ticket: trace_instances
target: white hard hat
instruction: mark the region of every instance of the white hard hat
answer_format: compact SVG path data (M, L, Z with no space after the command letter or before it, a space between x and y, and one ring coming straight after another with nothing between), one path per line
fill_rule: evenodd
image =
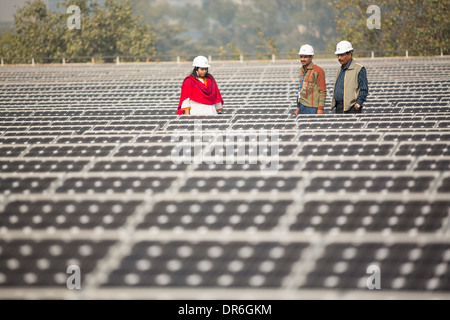
M344 41L339 42L336 47L336 51L335 53L336 55L346 53L354 50L351 43L347 41L344 40Z
M193 61L193 66L196 67L205 68L209 68L210 66L206 57L202 56L197 56Z
M308 44L306 44L301 47L298 54L301 55L308 55L313 56L314 54L314 50L312 46Z

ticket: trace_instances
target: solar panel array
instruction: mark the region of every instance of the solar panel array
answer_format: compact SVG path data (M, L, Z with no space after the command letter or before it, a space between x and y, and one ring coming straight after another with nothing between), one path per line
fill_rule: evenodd
M182 81L190 70L190 65L172 63L125 65L6 66L0 69L0 299L91 299L361 299L450 298L450 57L438 58L363 60L368 72L370 94L362 115L336 115L330 111L332 88L338 66L337 61L317 61L325 70L328 90L325 115L295 115L299 63L288 61L272 63L213 63L212 70L225 101L224 114L212 117L175 116ZM188 159L199 151L206 157L200 162L176 162L173 154L183 137L189 140ZM259 134L265 134L265 148L270 159L277 155L276 171L264 174L272 163L262 163L256 155L261 145ZM80 266L83 290L69 290L67 268L72 265ZM368 267L380 267L381 290L369 290L367 286L372 279ZM229 150L236 156L234 162L207 161L225 156Z

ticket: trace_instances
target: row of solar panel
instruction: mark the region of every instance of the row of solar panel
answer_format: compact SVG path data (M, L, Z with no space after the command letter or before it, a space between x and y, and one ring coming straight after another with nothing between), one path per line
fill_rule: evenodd
M384 122L407 121L446 121L450 120L450 116L445 114L429 116L407 115L388 115L384 116L370 115L370 119L367 114L357 117L343 117L339 115L325 115L318 117L308 117L304 115L296 117L295 115L290 113L280 114L244 114L238 110L235 114L224 114L219 116L203 117L196 116L184 117L179 117L173 114L163 115L152 115L114 116L110 115L98 116L80 116L68 117L52 116L40 117L36 116L22 117L1 117L0 125L6 127L10 126L51 125L57 125L104 124L115 124L119 122L127 124L142 124L165 122L178 123L192 123L197 120L201 120L207 123L215 122L219 123L234 122L251 122L257 120L264 122L288 121L325 123L328 122Z
M82 79L90 84L97 79L110 80L119 85L128 84L142 85L144 83L153 83L161 86L161 80L173 81L175 79L182 79L190 73L191 66L175 65L164 69L156 68L151 65L143 65L141 70L137 70L130 65L113 68L106 68L100 65L95 66L96 71L95 75L79 66L72 68L60 68L53 66L46 68L37 67L33 68L25 68L21 71L14 67L5 67L1 69L8 81L24 79L36 80L29 87L35 86L39 81L50 82L63 79L74 80ZM301 66L299 62L287 64L278 63L272 64L258 64L253 62L246 65L214 64L212 73L218 79L223 78L233 78L237 80L247 79L258 80L271 79L275 81L290 75L297 76ZM391 83L398 83L409 79L417 83L424 78L436 81L436 75L445 77L448 73L448 59L437 60L433 63L427 63L430 73L420 76L418 67L410 65L382 67L370 60L364 60L364 64L368 71L368 77L376 81L382 81L387 79ZM323 68L328 79L333 79L339 66L338 62L320 61L319 65ZM105 86L105 82L96 82L96 86ZM130 74L134 74L135 78L130 78ZM389 76L397 75L394 79ZM154 74L149 78L149 73ZM65 86L60 82L60 86Z
M221 193L253 192L258 193L264 192L273 193L294 192L323 193L420 193L450 193L450 178L447 174L441 178L434 173L395 174L391 171L390 175L383 172L360 173L336 175L341 172L330 173L325 176L321 176L321 172L312 173L310 180L306 180L301 176L287 178L279 176L268 178L261 175L253 176L245 175L227 177L215 176L202 178L196 177L190 177L179 186L176 191L193 194L202 193L216 194ZM52 194L56 193L81 194L90 194L101 193L112 194L116 193L135 194L150 194L167 192L177 177L160 175L144 177L116 175L104 176L96 176L92 173L87 177L73 175L40 178L31 176L21 177L4 175L0 180L0 194L6 195L19 194ZM309 170L315 170L314 163ZM277 167L267 168L276 171Z
M202 153L206 156L220 156L224 157L228 155L261 155L261 147L267 156L393 156L450 156L450 145L444 141L440 142L411 142L407 141L395 142L360 142L362 141L325 143L306 142L298 143L281 142L276 143L272 142L264 144L264 140L259 139L259 146L249 142L231 143L220 143L214 142L207 146L195 143L195 141L191 136L187 141L181 142L183 136L179 135L175 140L181 141L171 143L150 145L146 144L122 144L118 147L114 144L91 144L83 145L57 144L29 146L0 146L0 153L4 158L17 157L67 157L71 158L80 157L163 157L190 157Z
M100 105L97 110L87 109L83 109L82 105L78 109L68 108L64 110L55 109L51 111L24 111L19 109L11 108L0 112L2 122L12 121L16 122L23 121L68 121L73 120L80 121L93 119L98 120L148 120L167 119L172 120L176 118L180 120L187 119L221 120L230 118L243 119L249 119L245 112L250 111L255 111L255 109L250 109L242 108L234 104L231 108L235 114L223 114L219 116L191 116L185 118L174 116L172 106L159 106L165 108L132 108L124 109L123 107L109 108L104 107L100 110ZM401 115L389 115L385 116L368 114L350 114L342 115L338 114L326 115L314 115L304 114L295 119L299 121L306 119L314 121L324 121L328 120L341 121L366 121L372 119L376 121L415 120L437 120L448 119L448 114L440 112L438 107L435 111L429 112ZM268 113L267 117L273 117L283 119L288 116L295 118L291 113L285 114L279 114L280 110L286 111L285 108L277 108L278 104L259 105L258 110ZM263 114L255 115L264 119ZM141 116L151 116L151 118L144 118Z
M266 123L258 121L259 122L246 122L234 124L206 123L201 122L201 129L205 131L250 130L293 130L297 129L302 130L329 130L368 129L384 129L393 131L396 129L450 129L450 121L430 122L386 122L366 123L336 122L314 123L305 123L297 124L294 122L283 121ZM109 125L78 125L56 126L38 126L0 127L0 133L4 136L20 136L29 135L50 136L55 135L106 134L152 133L156 133L164 124L150 125L129 125L125 124ZM198 126L197 124L170 124L165 124L165 131L195 131Z
M57 90L50 85L44 86L44 83L41 87L37 87L33 89L20 89L20 86L13 89L4 88L0 96L5 101L12 99L40 101L41 100L54 100L57 102L61 100L68 99L82 101L100 98L107 100L118 100L132 98L138 98L145 99L155 97L164 97L179 96L180 90L180 85L172 86L162 89L149 86L142 88L116 88L92 90L86 89L81 90L79 89L73 90L69 87ZM297 84L285 84L281 87L277 88L273 84L269 84L263 87L250 86L246 83L241 83L239 88L223 85L219 86L221 91L227 100L242 96L271 96L292 97L298 91ZM448 87L444 85L439 88L440 83L435 83L436 88L433 91L421 88L397 89L386 89L385 87L373 88L370 97L376 99L384 99L389 98L400 99L404 98L408 100L415 99L423 100L425 98L431 101L444 97L449 97ZM327 91L332 92L333 88L333 84L329 83L327 86ZM331 94L326 98L331 100ZM410 94L404 94L408 90Z
M67 96L58 96L22 97L12 95L8 97L2 97L2 106L10 106L16 108L30 106L38 106L42 107L48 105L50 99L58 108L68 104L73 104L83 106L97 105L103 103L104 105L115 106L119 104L129 103L131 105L138 103L145 104L142 106L156 106L163 102L177 105L179 101L179 92L174 92L171 94L155 94L139 95L138 93L125 96L116 97L112 94L95 96L93 93L85 93L92 97L86 98L79 98ZM368 103L376 102L381 103L390 103L394 106L411 106L415 103L420 105L431 106L435 105L444 106L448 104L449 94L440 93L439 94L421 95L416 96L412 95L402 96L393 94L375 95L371 97ZM263 103L266 101L278 103L284 101L289 102L295 102L297 92L293 90L283 93L278 93L263 91L266 93L258 92L236 92L228 94L224 93L224 100L227 105L235 103L245 104L249 105ZM326 105L331 105L331 97L326 97Z
M124 76L130 80L119 80L123 76L115 70L111 70L114 75L101 74L101 79L92 78L92 74L85 74L86 78L81 80L84 84L80 85L80 77L57 77L52 72L47 74L47 81L42 80L42 73L28 69L30 77L18 74L15 78L7 69L2 69L2 77L4 81L1 87L9 92L34 92L39 85L45 85L55 92L75 91L117 91L121 90L142 91L151 88L163 91L180 88L183 80L188 74L183 74L183 71L169 74L164 71L164 75L154 79L148 79L132 70ZM242 89L253 87L257 89L267 87L272 84L271 89L284 88L297 85L296 84L301 66L293 66L289 69L281 70L277 73L269 73L262 67L254 73L242 73L236 78L219 71L212 72L220 87ZM448 83L448 69L434 72L430 71L430 75L412 76L411 74L403 73L393 70L391 77L395 79L395 82L390 81L383 84L382 80L386 80L387 75L377 75L373 68L368 67L368 80L383 92L388 91L401 92L401 87L405 91L432 92L433 89L442 88ZM327 87L332 87L335 79L336 69L332 70L325 68ZM424 79L434 86L428 87L422 87ZM21 87L14 87L13 83L20 83ZM33 84L23 83L30 79ZM438 76L444 81L439 83Z
M149 107L149 103L134 104L126 103L121 105L117 105L118 111L102 111L90 110L82 106L79 107L88 110L84 113L77 113L86 116L98 115L99 116L143 115L147 117L166 115L175 115L177 102L174 102L171 107L159 106ZM428 106L422 106L416 103L414 106L393 107L388 105L375 105L364 108L363 113L368 115L377 116L382 114L388 117L393 117L398 114L409 114L411 115L423 113L437 113L443 116L447 115L450 111L450 107L434 105ZM270 105L262 106L259 104L252 106L248 104L246 108L240 104L235 107L225 106L223 116L230 115L270 115L275 116L284 114L295 115L296 107L292 105L291 101L279 103L271 103ZM341 115L337 115L329 108L325 108L325 115L320 116L318 119L326 119L325 117L331 115L337 119ZM52 117L69 116L72 114L76 115L76 113L70 112L57 112L56 110ZM28 112L6 112L5 117L12 117L21 116ZM143 107L148 109L134 113L134 111L124 111L119 109L128 108L141 108ZM22 108L34 110L40 107L35 105L27 105ZM17 104L11 105L11 107L3 105L5 109L18 108ZM91 108L99 109L101 106L96 105ZM190 119L195 118L192 116L181 116ZM298 119L302 119L306 115L301 115ZM47 112L47 116L52 116L51 114ZM347 117L351 117L351 115L344 115ZM145 120L150 120L154 118L149 118ZM267 104L267 101L262 102ZM46 113L44 110L42 114Z
M96 93L100 94L108 93L128 95L130 92L139 94L146 93L158 93L162 92L169 93L180 90L183 77L178 77L174 78L168 78L164 81L164 85L149 81L144 81L134 84L127 82L119 82L112 79L105 79L105 85L100 85L92 81L81 86L73 79L69 79L62 85L54 82L38 83L32 86L22 83L19 86L6 82L6 77L4 83L0 84L2 91L1 96L7 96L11 94L21 95L25 97L29 94L38 97L44 95L76 95L79 93ZM381 83L375 78L368 77L374 95L382 95L387 93L400 94L405 94L405 92L410 92L414 95L438 93L448 93L448 85L450 81L440 81L435 78L429 78L428 82L431 86L423 86L423 82L405 81L400 81L393 83ZM270 76L261 79L262 82L251 82L238 78L230 82L225 79L222 81L217 77L219 88L225 92L230 92L232 95L234 91L240 92L259 91L263 89L274 92L286 92L286 90L296 90L298 86L298 81L288 76L284 75L280 78L274 79L268 79ZM326 77L326 89L333 91L335 77ZM45 85L45 90L39 90L39 87ZM138 79L140 75L132 74ZM1 73L6 76L6 73Z
M313 157L306 159L293 160L281 157L278 161L277 170L282 171L384 171L450 171L450 157L421 157L417 159L409 157L379 157L375 158L361 157L357 160L353 157L340 157L317 158ZM122 160L101 159L91 160L50 160L30 159L4 160L4 157L0 162L0 172L6 173L83 172L162 172L184 171L187 169L187 164L176 164L171 160L138 160L134 159ZM251 164L249 160L244 159L244 164L235 163L231 164L208 164L204 163L194 165L195 171L257 171L268 166L260 163Z
M73 101L74 105L87 106L103 103L111 107L121 103L129 102L130 104L141 103L148 103L149 106L154 106L163 102L168 103L178 103L180 94L179 89L168 93L159 93L161 94L149 93L144 95L139 92L117 95L112 94L102 95L104 93L88 92L84 95L90 95L90 98L79 98L68 95L62 95L31 97L28 95L24 97L13 95L1 97L3 101L8 105L16 101L30 105L46 106L50 101L57 106L63 106L67 100ZM260 92L254 91L241 91L233 89L232 93L223 93L224 100L227 105L235 103L244 103L253 104L257 102L268 101L278 102L285 101L295 101L297 93L297 89L285 89L283 93L279 91L267 93L267 88ZM431 103L448 102L449 94L444 92L436 93L423 93L419 95L407 94L386 93L374 95L371 94L368 103L376 102L381 103L391 103L395 106L397 103L406 102L408 103L413 102L430 104ZM332 96L330 95L325 98L327 105L330 104Z
M384 133L368 132L363 131L350 133L312 133L311 131L307 133L292 131L284 131L278 134L278 140L270 135L266 137L268 141L290 142L299 141L310 142L314 141L321 142L346 142L359 141L384 142L398 141L421 142L445 142L450 141L450 133L441 132L432 132L410 133L400 132L394 133L388 132ZM41 137L37 136L23 137L0 137L0 145L30 145L49 144L53 143L60 144L96 144L129 143L133 142L138 143L169 143L173 140L174 134L159 134L147 135L143 134L136 136L131 135L125 136L82 136L60 137ZM235 132L234 136L230 133L224 137L223 142L234 141L243 141L256 142L261 139L252 132L246 134Z
M312 157L296 160L280 157L278 161L277 170L282 171L403 171L450 171L450 157L419 157L418 159L409 157L378 157L374 159L370 157L361 157L356 159L352 156L346 157L327 157L327 159ZM30 159L4 160L4 157L0 162L0 172L7 173L82 172L142 172L183 171L187 170L187 164L176 164L171 160L145 160L139 159L115 160L98 158L94 161L88 159L84 160L52 160ZM249 163L249 159L244 159L244 164L235 163L231 164L221 164L217 163L211 164L194 164L195 171L256 171L267 166L260 163Z
M90 97L81 98L67 96L41 96L33 97L28 95L23 97L19 95L1 96L2 106L11 106L16 108L22 105L27 106L46 105L50 99L57 106L64 106L64 104L70 104L73 100L78 105L82 106L85 102L87 106L95 102L107 105L114 105L117 103L140 103L151 106L156 106L162 102L170 102L177 106L180 93L175 91L171 94L162 93L158 94L153 93L143 94L138 93L118 96L113 94L101 95L96 95L93 93L84 93ZM407 106L421 105L428 106L447 106L450 94L438 93L439 94L399 96L393 94L377 95L371 96L368 103L372 103L376 101L380 103L390 103L394 106L402 107ZM223 95L226 105L234 102L244 104L253 104L264 101L272 101L276 102L287 101L295 102L296 91L281 93L269 92L265 91L263 92L254 92L250 93L246 92L236 92L228 94L224 91ZM331 97L327 97L325 105L331 105ZM247 102L242 101L247 99Z
M380 202L364 200L354 201L307 201L298 209L292 209L292 200L278 201L229 201L211 200L209 201L160 201L154 204L152 209L146 211L142 222L138 225L137 229L147 229L156 228L164 230L182 227L187 230L196 230L203 227L213 230L220 230L227 227L237 230L245 230L252 227L262 230L270 230L278 226L281 222L280 218L286 215L288 211L291 216L290 231L306 231L311 229L320 232L327 232L337 228L342 232L354 232L363 229L368 232L378 232L389 229L393 232L407 232L413 229L419 232L436 232L447 227L450 201L416 201L402 202L401 200ZM34 230L41 230L53 227L60 229L69 229L74 226L84 229L102 228L112 230L123 227L128 219L142 203L138 201L109 201L37 200L35 201L11 201L5 207L0 218L3 228L14 230L30 227Z
M201 116L179 117L173 114L161 115L153 115L148 109L146 113L125 116L121 115L91 115L66 117L45 115L45 117L34 115L14 117L2 116L0 122L0 126L7 128L11 126L15 127L39 125L45 126L52 125L58 126L71 125L77 125L108 124L112 125L123 124L157 124L165 125L166 123L177 124L188 124L200 119L206 123L223 123L230 122L234 123L238 122L243 123L257 120L263 122L277 122L279 121L307 123L312 122L316 123L339 122L363 122L367 124L382 122L414 122L421 121L430 122L434 121L438 123L448 121L450 121L450 116L444 113L440 115L425 116L421 115L393 115L382 116L362 114L358 115L350 116L331 115L315 116L302 115L297 117L292 113L282 114L278 113L272 114L262 114L248 115L243 113L244 109L237 109L235 114L223 114L219 116Z
M185 241L158 242L154 241L142 241L133 245L131 252L120 260L118 265L100 285L107 287L137 286L141 287L174 288L216 287L229 288L283 288L296 279L294 269L294 264L305 259L303 256L310 246L309 242L302 242L287 244L276 242L265 242L258 244L235 241L226 244L213 241L193 243ZM367 268L371 265L378 265L383 272L383 290L392 291L417 290L427 292L450 290L450 282L446 275L449 267L450 253L448 244L401 244L365 243L361 244L340 243L327 245L315 261L314 270L295 270L304 274L305 280L297 284L298 289L315 288L326 288L367 290ZM36 242L32 240L17 240L13 241L0 241L1 258L0 287L65 287L68 276L66 272L68 266L75 264L79 266L85 276L93 273L100 260L105 257L116 241L79 241L65 242L56 240Z
M367 137L374 138L370 135L376 132L396 137L388 141L431 141L424 138L420 139L421 135L430 135L435 134L437 137L443 130L438 128L430 129L413 129L409 128L395 129L384 128L376 130L370 129L355 130L355 129L340 129L337 135L335 129L322 129L317 135L321 137L320 141L334 141L336 140L344 142L350 141L373 141L365 138ZM24 141L24 144L30 144L26 141L34 141L38 144L43 141L57 137L69 139L74 136L80 136L80 133L66 131L33 132L33 135L24 135L23 131L18 132L10 131L0 136L5 141L12 141L14 146L15 141ZM94 133L98 136L97 143L110 143L119 142L123 136L128 136L132 135L136 139L140 139L142 143L147 141L157 142L164 138L148 138L150 134L154 134L154 132L142 131L120 132L120 137L118 132L112 131L98 131ZM229 135L238 136L248 136L248 130L243 130L239 132L233 131L223 131L219 132L216 128L203 131L205 137L210 135L215 137L221 133L223 137ZM292 130L274 131L270 129L266 129L267 131L262 130L257 132L262 133L273 134L274 141L296 141L296 139L288 138L286 132L292 132ZM305 129L301 131L308 137L307 141L318 141L313 137L317 131L312 129ZM187 130L180 130L178 131L172 131L171 135L178 137ZM94 143L88 138L93 135L86 132L86 139L82 139L83 143ZM398 138L406 134L417 134L410 138L402 139ZM191 131L191 136L195 135L196 131ZM360 138L353 138L348 136L354 135ZM169 143L171 138L165 138ZM303 139L299 135L299 140ZM278 138L276 137L278 132Z

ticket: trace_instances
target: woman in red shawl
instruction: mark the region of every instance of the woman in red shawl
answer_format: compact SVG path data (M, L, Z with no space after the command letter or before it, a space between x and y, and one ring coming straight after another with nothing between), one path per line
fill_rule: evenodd
M199 56L194 59L193 64L194 68L190 76L186 77L182 85L180 99L178 107L177 114L204 115L214 115L223 111L223 100L215 80L213 76L207 72L210 66L206 57L202 56Z

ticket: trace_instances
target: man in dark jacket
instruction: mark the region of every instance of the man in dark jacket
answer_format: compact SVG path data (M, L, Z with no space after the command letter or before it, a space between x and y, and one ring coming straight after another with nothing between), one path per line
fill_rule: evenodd
M336 108L336 113L362 113L363 104L366 100L369 91L366 70L364 66L353 60L353 49L351 43L347 41L342 41L337 44L335 55L336 54L342 67L338 70L333 91L332 108Z

